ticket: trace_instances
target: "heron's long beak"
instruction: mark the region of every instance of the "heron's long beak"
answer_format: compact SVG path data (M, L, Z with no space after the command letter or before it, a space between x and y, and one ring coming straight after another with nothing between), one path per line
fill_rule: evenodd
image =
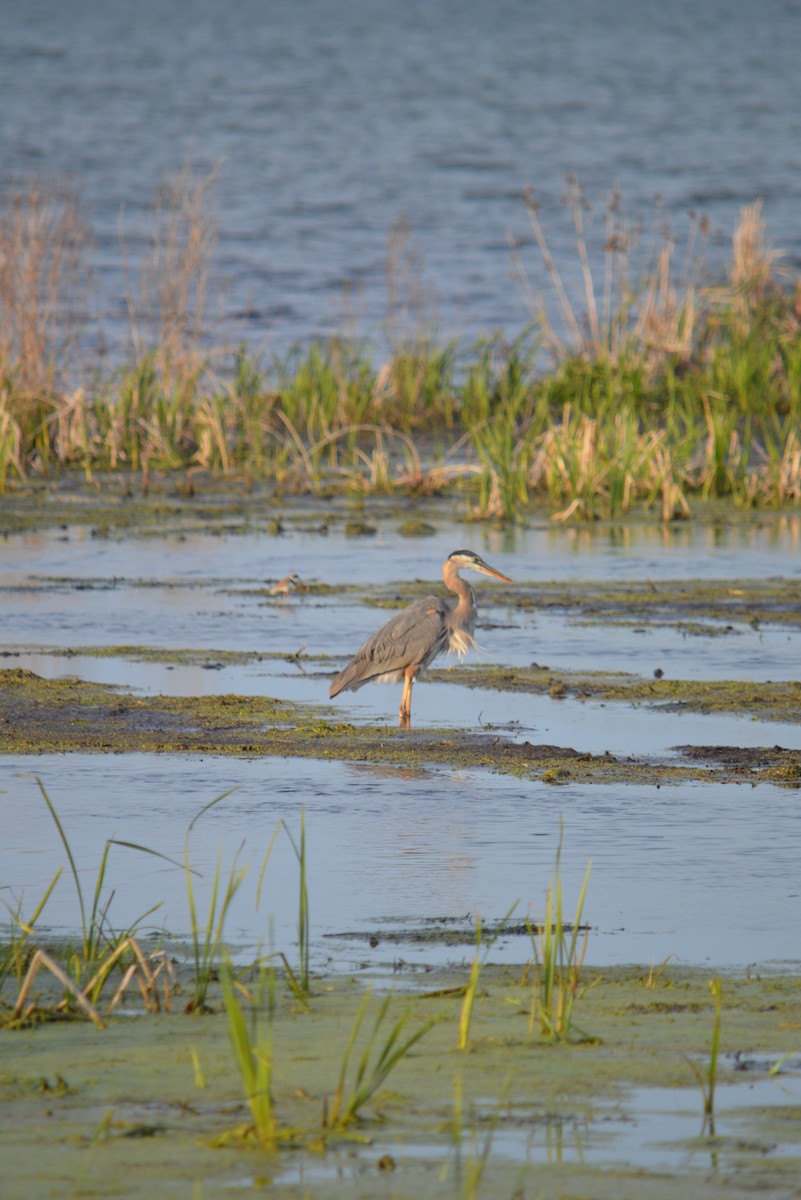
M474 569L506 583L511 583L515 582L505 575L481 561L479 565L477 561L473 566Z

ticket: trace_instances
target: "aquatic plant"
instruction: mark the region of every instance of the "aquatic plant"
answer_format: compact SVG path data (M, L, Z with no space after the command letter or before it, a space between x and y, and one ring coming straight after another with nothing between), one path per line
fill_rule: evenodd
M83 204L74 189L64 180L49 180L33 173L28 179L7 181L0 194L0 388L6 412L14 421L21 438L22 458L34 453L49 459L51 427L59 393L69 386L70 375L76 366L77 313L82 312L89 283L88 250L91 236Z
M481 970L489 955L492 947L501 935L517 905L517 900L500 921L492 938L485 942L483 962L481 957L482 929L480 914L476 914L476 948L468 982L464 989L464 996L460 1012L457 1045L461 1051L467 1047L471 1021Z
M588 863L579 895L573 925L567 926L563 917L563 891L560 867L563 835L563 825L560 819L560 833L551 882L547 890L544 916L537 929L529 926L534 954L533 962L524 971L523 982L533 973L533 983L529 1022L529 1032L538 1026L540 1035L552 1041L568 1041L574 1032L583 1040L593 1040L573 1021L573 1008L578 994L589 933L585 928L581 942L581 921L591 868Z
M35 1003L28 1004L28 996L39 971L43 967L49 971L63 988L65 998L56 1007L56 1011L64 1008L70 999L74 1001L98 1028L104 1028L104 1024L87 994L67 975L62 966L42 949L37 949L32 957L29 968L21 985L12 1011L5 1023L12 1027L16 1025L23 1026L31 1020L37 1008Z
M22 431L18 422L10 410L8 392L4 387L0 392L0 493L5 492L9 471L13 468L18 478L22 479L25 473L23 463Z
M40 778L34 778L56 827L72 874L81 920L81 943L66 947L63 966L34 943L35 925L62 874L61 868L49 884L32 917L27 920L22 919L21 901L10 914L19 932L12 936L0 956L0 985L13 969L17 980L17 995L10 1018L12 1024L26 1023L41 1009L35 1002L27 1003L32 986L40 970L46 969L64 989L63 999L46 1011L61 1013L75 1003L97 1024L102 1025L95 1007L113 972L120 972L122 977L105 1011L112 1012L131 984L137 984L148 1010L169 1007L169 965L165 954L145 956L134 936L142 921L161 905L152 905L123 931L112 929L107 918L113 892L106 899L104 894L110 851L116 846L155 856L175 866L180 866L165 855L144 846L118 839L106 839L96 875L91 908L87 903L69 840L53 803ZM157 978L164 974L164 1000L159 999Z
M466 429L466 437L480 463L478 517L520 517L528 505L531 462L537 440L547 425L547 407L542 404L534 385L532 350L525 335L510 346L505 346L496 339L485 346L479 346L479 361L467 369L462 392L461 417Z
M76 340L67 315L85 308L68 302L88 282L83 262L88 233L80 201L64 188L34 180L0 194L0 480L0 491L13 486L29 472L74 466L94 480L101 471L134 470L147 492L153 470L210 471L270 480L278 490L309 491L337 488L364 494L458 490L477 518L519 519L538 499L552 507L558 520L615 516L637 505L655 509L664 521L688 516L693 498L725 497L742 506L801 504L801 315L798 282L768 244L760 202L744 207L732 237L731 261L724 279L703 283L700 264L707 223L694 219L682 248L657 207L650 230L624 213L619 195L611 195L600 222L577 180L568 180L566 203L575 234L576 264L556 264L533 194L525 199L531 227L552 293L550 308L536 296L519 246L513 258L532 320L517 339L485 338L468 347L437 344L432 300L422 281L422 260L403 221L390 232L387 260L387 359L379 363L363 338L340 336L298 348L266 365L253 356L212 345L207 310L216 225L211 197L214 180L186 170L165 182L141 231L151 250L129 287L130 354L109 374L67 353ZM576 296L566 284L570 276L580 280Z
M21 983L13 1009L5 1023L11 1027L23 1027L38 1017L45 1018L65 1012L73 1002L100 1028L105 1027L96 1007L101 993L113 970L118 967L122 969L122 977L105 1009L105 1015L111 1015L133 982L137 984L147 1011L170 1010L170 967L167 954L159 951L148 960L135 938L126 935L101 961L94 975L85 983L79 985L53 957L40 948L35 951L25 976ZM34 1001L28 1004L28 998L38 973L42 968L46 969L64 989L64 998L51 1008L46 1008ZM163 998L159 997L158 978L163 976Z
M669 980L663 979L663 975L668 963L676 955L668 954L657 967L653 959L650 965L647 976L643 978L642 983L646 989L653 990L661 983L667 987L671 986Z
M103 902L106 877L110 852L116 846L156 857L175 866L180 865L160 852L138 844L118 839L106 839L96 875L91 908L87 909L80 878L68 838L49 795L41 780L35 776L36 783L52 817L66 854L73 879L81 918L81 943L78 952L73 951L70 958L76 979L81 979L87 974L94 974L104 959L113 954L121 943L134 937L135 932L144 920L160 907L161 901L148 908L123 931L112 931L108 923L108 911L113 893ZM106 979L101 969L100 977Z
M297 844L286 824L282 822L297 859L299 868L298 915L298 944L299 966L297 977L292 976L293 981L301 994L306 995L309 990L310 977L309 964L310 940L310 916L307 881L306 839L305 834L305 812L301 808L299 839Z
M35 936L35 926L47 903L64 869L60 867L49 884L31 916L25 919L22 914L22 906L23 902L21 896L13 909L3 898L3 903L9 914L11 921L7 940L0 944L0 993L7 977L13 973L16 977L18 989L21 985L23 974L30 965L30 961L34 951L32 942Z
M686 1059L693 1072L702 1094L703 1104L703 1115L702 1136L708 1132L710 1136L715 1136L714 1112L722 1016L722 1001L723 989L720 977L716 977L707 984L714 1000L714 1017L710 1043L709 1059L705 1071L691 1058Z
M220 970L220 979L229 1035L253 1123L235 1131L233 1137L252 1137L265 1149L275 1148L277 1138L277 1124L272 1091L273 1058L272 1041L272 1010L274 1002L274 974L262 967L255 996L248 995L252 1005L250 1030L237 994L237 984L229 961L225 961Z
M465 988L463 1001L460 1011L457 1045L460 1050L464 1050L467 1045L473 1008L481 967L479 955L481 940L481 922L480 915L476 914L476 951L471 968L469 981Z
M188 1013L200 1013L208 1011L207 998L209 986L217 974L218 955L221 949L224 926L229 909L248 869L237 865L238 851L232 862L224 889L221 893L222 851L218 853L208 904L208 910L203 924L199 921L193 878L194 870L190 867L189 838L194 825L210 809L220 803L236 789L232 788L222 793L201 808L191 821L184 841L184 868L190 924L190 934L194 966L193 981L193 995L184 1010Z
M403 1041L399 1040L411 1016L411 1009L404 1012L390 1028L383 1044L379 1044L379 1032L392 1001L392 995L388 994L380 1004L372 1030L368 1036L358 1062L353 1080L346 1092L350 1059L371 1000L371 993L367 992L357 1012L343 1056L337 1087L329 1107L323 1111L323 1129L343 1129L358 1119L360 1111L385 1081L393 1069L409 1052L442 1018L437 1016L425 1022Z

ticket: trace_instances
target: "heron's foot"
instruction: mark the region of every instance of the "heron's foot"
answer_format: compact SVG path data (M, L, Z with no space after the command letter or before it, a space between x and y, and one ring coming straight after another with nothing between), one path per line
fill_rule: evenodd
M399 726L402 728L410 728L411 723L410 718L410 712L403 709L399 710Z

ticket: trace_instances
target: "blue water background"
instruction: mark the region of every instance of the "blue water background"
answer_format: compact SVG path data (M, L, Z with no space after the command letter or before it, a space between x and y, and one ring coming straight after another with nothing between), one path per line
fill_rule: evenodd
M535 293L549 289L521 199L525 186L533 186L553 252L571 287L579 282L572 224L562 202L565 175L576 173L593 205L592 251L595 270L600 271L603 206L610 191L619 186L625 209L649 225L658 194L681 245L689 232L691 211L707 214L713 230L704 254L711 272L721 271L741 206L763 197L769 234L796 269L801 262L801 70L801 5L793 0L620 1L446 0L260 0L121 3L117 0L0 0L0 177L68 175L81 190L95 231L95 299L84 323L89 340L119 350L128 327L121 233L131 268L146 248L150 206L161 182L187 162L201 172L219 171L215 195L221 229L211 312L226 317L215 336L277 351L345 328L367 335L380 347L387 315L386 268L388 231L405 214L423 258L429 295L424 320L441 340L497 330L517 335L530 316L512 274L508 237L517 238Z

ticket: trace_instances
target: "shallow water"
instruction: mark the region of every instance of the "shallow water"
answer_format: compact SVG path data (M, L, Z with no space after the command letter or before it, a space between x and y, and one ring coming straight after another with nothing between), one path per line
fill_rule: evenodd
M672 954L691 963L735 964L798 961L797 790L778 787L688 784L674 787L548 786L480 771L383 769L335 762L131 756L54 755L6 758L2 764L0 879L31 907L64 860L54 827L30 774L39 773L57 807L90 890L105 838L115 836L181 858L186 828L197 809L231 786L239 790L205 816L192 834L192 854L208 885L220 845L229 864L239 844L251 866L228 935L248 946L274 939L282 948L293 942L298 867L284 838L274 852L260 912L255 911L255 887L262 856L279 819L297 831L301 806L307 814L315 954L338 965L436 961L462 952L347 941L326 936L445 916L501 917L516 900L521 914L540 911L564 817L566 903L577 895L586 862L594 860L587 917L593 927L589 955L593 962L659 961ZM335 524L326 536L290 525L280 538L249 532L221 536L185 529L166 536L94 538L81 529L6 538L1 547L0 602L3 664L176 695L243 692L311 703L343 720L396 723L398 688L374 686L328 702L328 676L387 615L351 593L266 598L263 583L297 570L307 582L369 586L407 578L437 579L442 558L457 545L471 545L536 596L537 580L731 578L801 575L798 519L726 527L691 525L668 530L646 525L590 532L541 526L507 532L440 520L434 537L407 539L383 524L374 538L349 540ZM725 637L684 637L671 627L591 625L559 611L505 608L502 587L481 587L479 639L486 662L649 673L658 666L672 678L796 678L801 636L796 628L739 625ZM666 756L679 744L799 745L799 727L730 716L669 713L656 708L474 690L458 685L458 665L452 683L421 683L415 690L415 722L422 726L498 727L508 736L602 753ZM112 858L113 920L125 925L158 900L166 901L154 923L184 936L188 927L182 873L157 860L115 847ZM332 656L331 664L269 659L237 665L147 663L64 653L82 645L181 648ZM62 932L77 928L78 911L65 875L45 917ZM498 944L497 954L525 958L525 945Z
M504 531L441 519L434 537L400 538L390 524L380 524L374 538L351 539L335 524L326 535L290 525L280 538L251 532L222 535L190 530L145 538L97 539L85 528L7 538L0 562L0 620L7 665L22 665L46 677L70 676L170 695L205 695L239 691L305 703L328 704L328 680L366 637L391 615L352 594L265 596L265 583L296 571L305 582L364 587L396 581L402 596L404 579L427 579L438 592L441 561L456 545L469 544L535 596L539 581L611 580L732 579L801 576L801 518L727 527L640 525L593 531L536 526ZM485 586L477 578L479 662L516 666L545 665L556 670L628 671L648 677L658 668L669 679L795 680L801 653L801 629L778 625L706 620L712 634L728 627L724 636L691 636L672 625L588 623L577 615L544 609L511 609L504 604L504 586ZM745 717L684 715L657 710L516 695L423 682L415 688L414 717L419 725L516 726L523 737L595 752L660 754L685 743L799 746L799 729L772 723L766 727ZM82 646L133 646L272 654L280 657L234 666L210 660L206 665L143 664L118 656L100 659L71 653ZM395 722L400 690L385 684L338 696L331 711L345 719ZM288 661L299 650L310 656L331 655L331 663Z
M290 759L231 760L171 756L74 754L5 758L0 797L0 876L29 912L66 856L32 774L43 781L65 827L89 896L106 837L148 846L181 862L187 825L202 806L229 788L238 789L200 819L190 836L190 861L202 874L196 885L200 896L208 895L219 850L225 875L238 849L251 870L229 918L228 937L244 950L262 944L290 951L295 938L298 867L287 838L281 836L268 864L261 906L256 908L256 887L264 853L279 820L297 837L301 808L305 812L314 952L316 965L385 970L400 959L411 965L470 959L472 948L382 943L382 928L394 933L433 918L462 917L468 931L477 911L486 919L502 917L516 900L518 918L541 914L563 819L565 827L562 866L567 914L571 913L588 859L593 865L585 916L592 928L587 959L594 964L661 961L670 954L690 963L719 965L774 964L801 959L797 936L801 907L797 878L797 791L770 786L692 785L673 787L549 786L475 771L408 769ZM183 872L157 859L115 846L106 885L115 892L110 917L116 927L126 926L158 900L165 904L144 926L187 936L188 920ZM80 916L66 871L42 921L61 934L76 930ZM529 956L529 940L508 938L495 945L493 959L519 961ZM336 934L376 934L378 946Z
M547 695L510 693L459 684L459 665L453 665L454 683L421 681L414 691L414 725L433 728L471 727L496 729L515 739L565 746L593 754L667 756L676 747L693 744L753 747L778 744L786 748L801 748L799 725L772 721L767 726L742 715L683 713L647 705L633 708L624 704L567 698L554 700ZM326 716L355 723L396 725L400 688L392 685L371 686L329 701L326 690L334 670L277 660L228 667L210 657L208 665L143 663L119 656L102 657L3 651L3 664L28 669L45 679L76 678L99 684L121 686L147 695L198 696L237 694L266 696L305 705L327 705ZM773 678L794 677L792 660L784 660ZM575 666L567 645L551 665Z
M703 1138L700 1094L697 1088L632 1088L621 1103L588 1106L588 1117L544 1115L525 1108L496 1105L483 1109L484 1128L464 1133L457 1154L452 1144L400 1143L378 1140L371 1146L370 1157L374 1162L385 1154L393 1156L402 1171L404 1163L415 1159L448 1164L454 1175L491 1150L493 1163L506 1159L526 1167L568 1165L640 1168L646 1171L681 1173L735 1170L745 1157L761 1154L769 1159L795 1157L800 1153L795 1129L786 1126L785 1140L776 1137L775 1129L761 1135L753 1114L758 1110L764 1125L769 1125L770 1113L801 1102L800 1082L783 1077L754 1080L717 1089L715 1138ZM328 1154L323 1162L306 1155L281 1172L281 1183L299 1182L309 1186L326 1179L354 1180L366 1170L362 1152L343 1150ZM495 1114L505 1119L493 1129ZM241 1180L241 1186L252 1185L252 1180Z

